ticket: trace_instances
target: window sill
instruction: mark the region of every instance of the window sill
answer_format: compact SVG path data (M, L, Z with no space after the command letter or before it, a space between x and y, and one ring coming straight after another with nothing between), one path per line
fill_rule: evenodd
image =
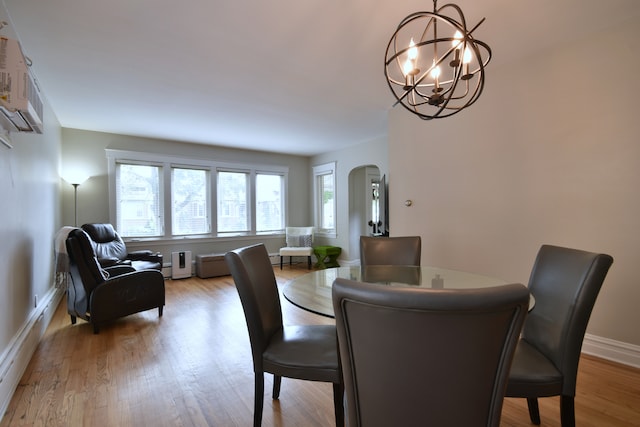
M186 241L209 242L234 241L247 240L254 240L257 238L276 238L281 239L285 237L285 232L266 232L264 233L227 233L200 235L179 236L165 237L148 237L122 238L127 243L136 244L140 243L157 244L169 244Z

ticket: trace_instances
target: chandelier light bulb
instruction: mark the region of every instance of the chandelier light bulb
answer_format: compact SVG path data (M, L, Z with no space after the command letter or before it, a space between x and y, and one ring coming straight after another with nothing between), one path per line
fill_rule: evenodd
M430 73L432 78L436 79L440 76L441 72L441 71L440 67L436 65L435 60L434 60L432 66L431 71Z
M408 59L412 61L416 61L418 54L418 49L415 44L413 38L411 38L408 51Z
M407 59L403 66L403 75L408 76L417 74L418 70L416 70L416 61L418 54L418 50L412 37L407 52Z
M454 48L458 48L461 42L463 37L462 33L458 30L457 29L453 37L452 46Z
M403 74L406 76L412 75L411 74L414 69L414 65L410 59L407 59L404 64L403 67Z
M471 62L473 57L472 52L469 48L470 47L465 47L463 57L463 62L464 64L468 64Z

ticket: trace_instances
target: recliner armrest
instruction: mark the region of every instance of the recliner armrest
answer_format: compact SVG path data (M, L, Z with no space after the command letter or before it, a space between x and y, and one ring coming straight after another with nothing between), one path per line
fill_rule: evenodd
M90 311L93 322L100 322L106 320L114 319L152 308L164 306L165 302L164 277L159 271L150 270L136 271L110 278L96 287L90 296Z
M154 253L150 250L135 250L137 251L132 251L127 253L127 258L134 259L139 260L137 259L142 259L142 257L144 257L152 255Z
M111 278L136 271L134 267L133 267L129 261L124 263L119 263L112 266L102 267L108 273Z
M98 258L98 262L100 263L101 267L106 268L118 265L131 265L130 261L124 260L122 260L116 257L110 257L106 258Z
M138 250L127 253L127 258L131 260L138 260L147 261L162 262L163 257L160 252L155 253L150 250Z

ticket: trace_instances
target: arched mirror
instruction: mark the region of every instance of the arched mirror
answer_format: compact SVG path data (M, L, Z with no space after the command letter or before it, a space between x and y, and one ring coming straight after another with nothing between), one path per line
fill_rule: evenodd
M379 176L371 176L369 182L371 189L371 205L369 215L371 219L367 222L370 228L369 235L374 236L383 236L388 235L388 224L387 219L388 213L386 180L384 174L381 178Z

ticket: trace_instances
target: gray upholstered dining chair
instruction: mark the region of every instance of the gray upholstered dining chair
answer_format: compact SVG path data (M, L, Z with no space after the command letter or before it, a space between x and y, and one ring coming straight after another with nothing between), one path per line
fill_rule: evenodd
M560 396L561 426L566 427L575 426L575 413L574 402L578 367L584 334L597 296L613 260L610 255L548 245L543 245L538 252L529 281L529 288L536 301L535 307L528 316L515 353L505 396L527 398L530 418L533 424L541 424L537 397Z
M332 294L346 395L346 412L349 427L404 426L499 426L504 393L514 350L528 309L529 291L521 283L488 288L447 290L439 289L394 287L353 281L339 278L333 284Z
M421 252L421 236L413 236L382 237L360 236L360 262L361 266L377 265L407 265L420 266Z
M239 294L246 319L252 351L255 380L254 427L261 426L263 406L264 384L264 373L268 372L274 374L273 387L273 399L278 399L282 376L292 378L333 383L334 407L337 426L344 426L343 395L343 382L338 359L336 329L334 325L310 325L284 326L277 284L268 253L263 243L230 251L224 255Z

